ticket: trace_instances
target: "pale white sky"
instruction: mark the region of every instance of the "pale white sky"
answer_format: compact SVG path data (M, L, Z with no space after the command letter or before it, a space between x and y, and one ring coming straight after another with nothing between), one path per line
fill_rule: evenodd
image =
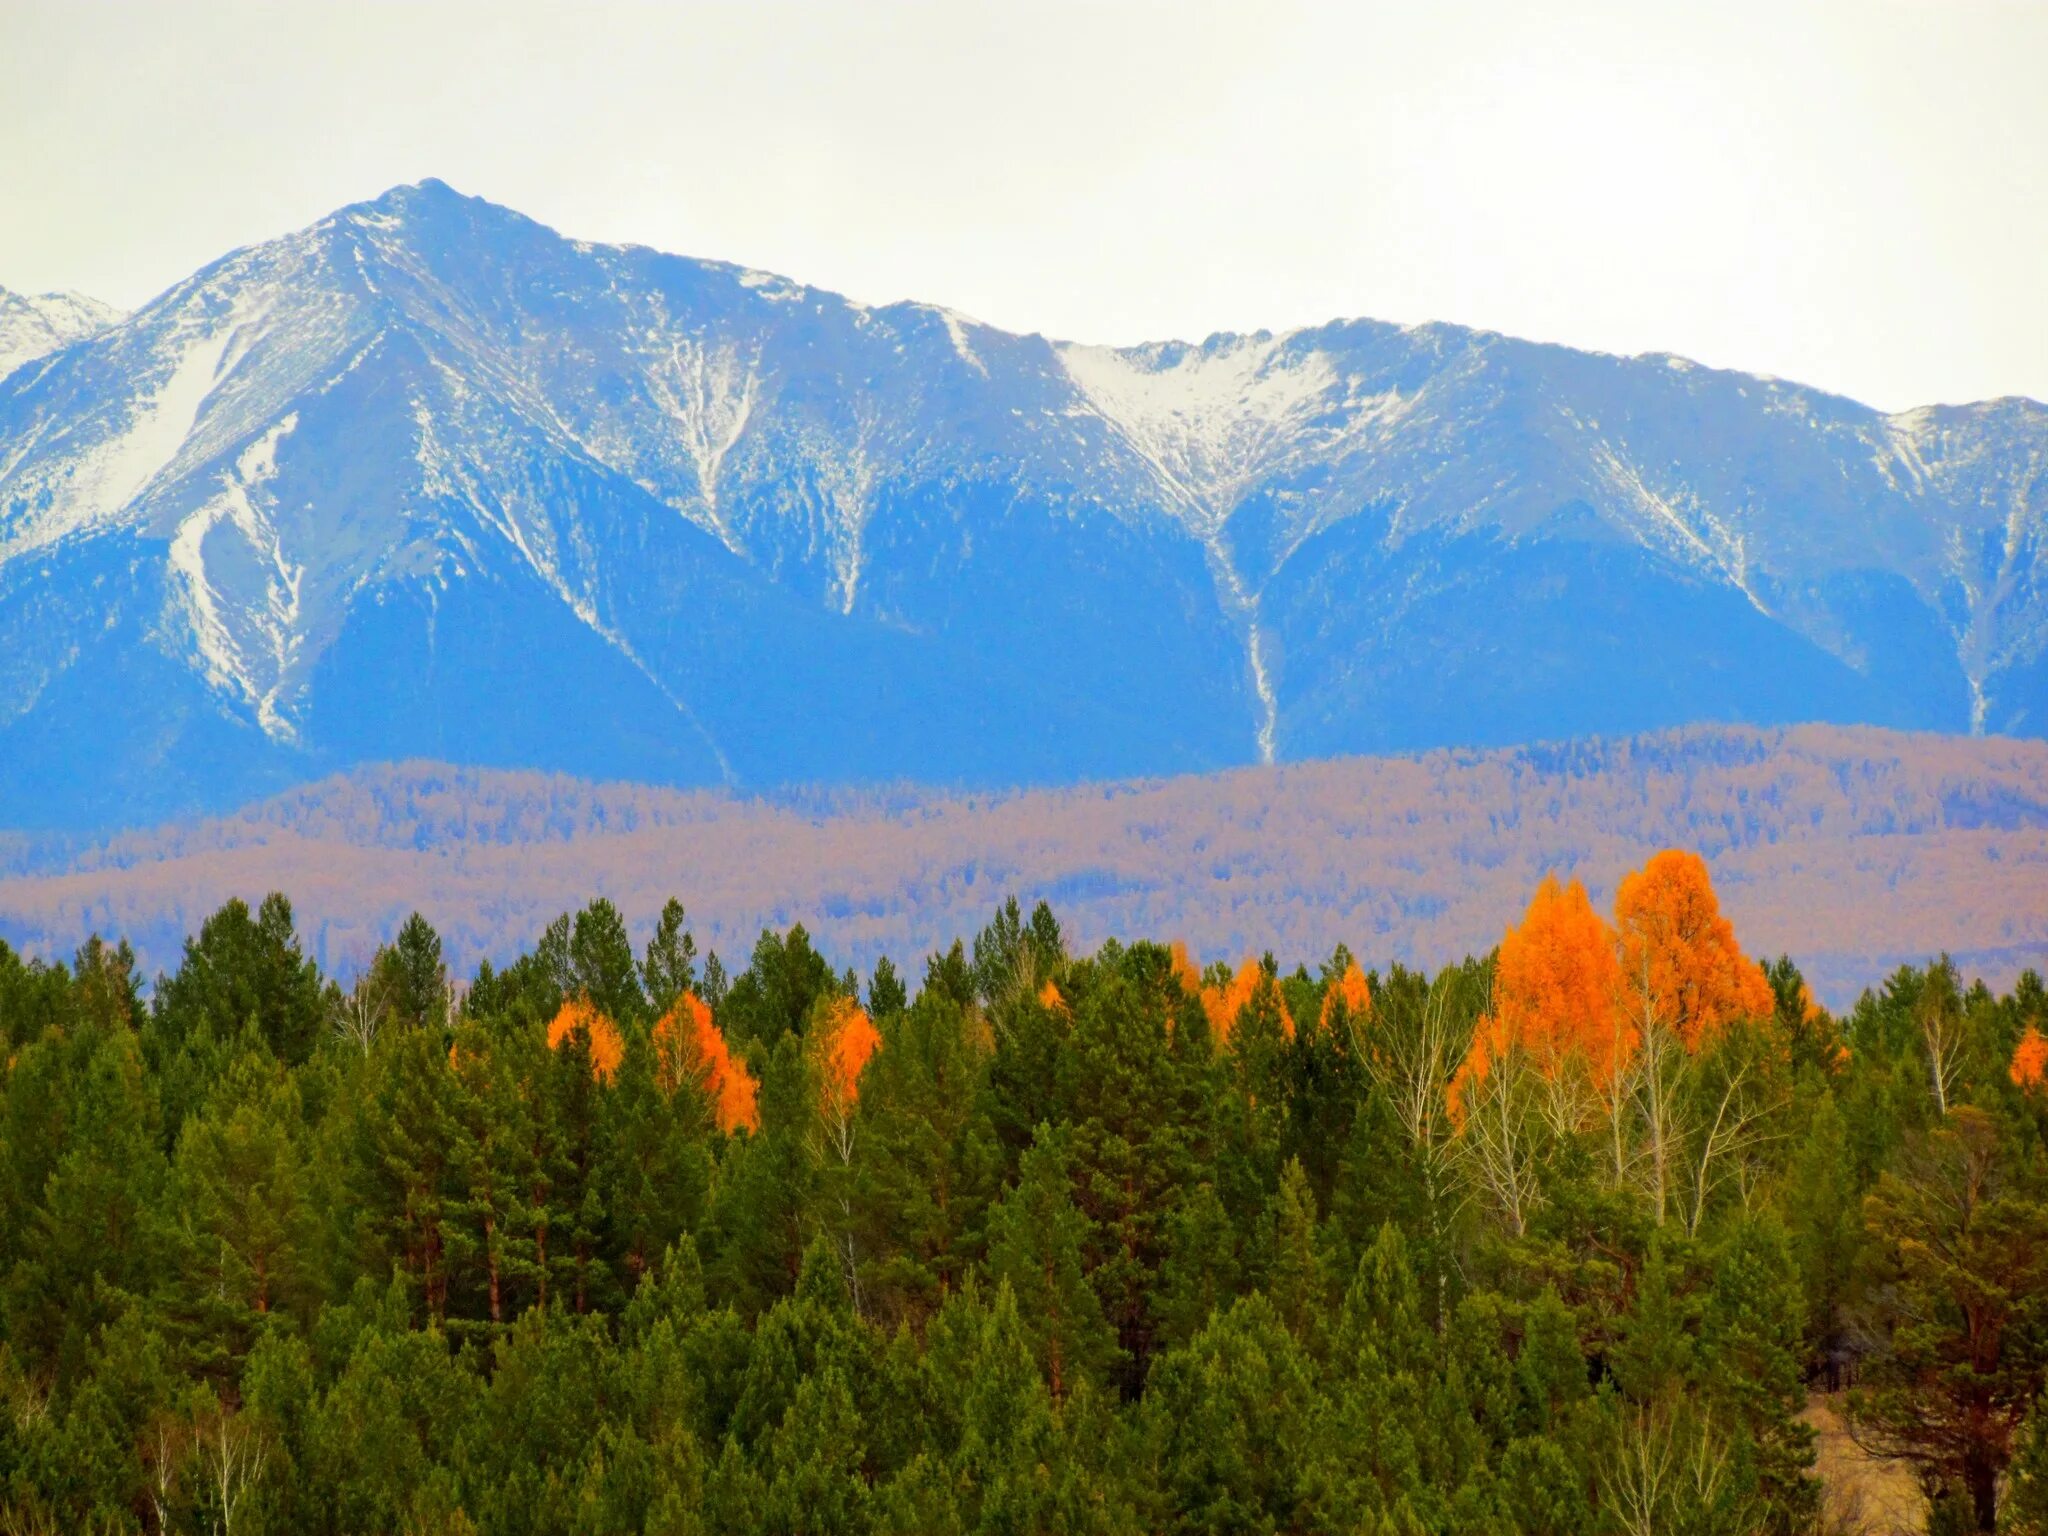
M1116 343L1365 315L1401 321L1443 319L1612 351L1664 350L1831 387L1887 407L2017 392L2048 399L2048 0L1697 0L1413 0L1407 4L977 3L263 4L0 0L0 286L77 289L132 306L229 248L278 234L395 183L434 175L575 234L745 262L870 300L931 299L1012 329Z

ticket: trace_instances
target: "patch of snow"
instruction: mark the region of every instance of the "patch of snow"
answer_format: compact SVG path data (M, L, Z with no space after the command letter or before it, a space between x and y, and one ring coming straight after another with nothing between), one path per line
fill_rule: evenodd
M113 521L142 496L176 461L218 379L235 328L228 324L188 340L167 373L152 391L127 400L119 426L86 452L64 458L31 475L38 484L22 486L32 507L37 493L47 491L50 500L0 537L0 561L78 530Z
M1408 410L1398 392L1354 398L1326 353L1294 346L1290 338L1259 335L1217 339L1203 346L1169 345L1122 349L1063 343L1056 348L1063 368L1079 393L1082 413L1098 417L1148 467L1172 510L1205 547L1224 605L1244 630L1247 668L1261 710L1256 735L1261 761L1272 761L1277 747L1277 698L1259 622L1258 599L1237 568L1224 529L1243 497L1261 478L1309 453L1328 454L1354 435L1391 432Z
M297 729L278 709L299 648L299 624L304 567L287 560L263 487L275 476L278 444L297 427L297 414L288 415L247 446L221 478L221 490L182 518L172 538L168 560L171 590L209 685L253 707L261 729L274 741L294 741ZM208 566L208 541L223 524L238 534L263 575L261 592L224 593Z
M673 342L667 362L649 371L649 388L657 405L676 426L684 450L695 469L703 510L713 532L735 553L743 553L739 539L723 515L719 503L719 476L724 461L743 435L753 413L759 382L758 357L742 363L738 348L729 343L709 348L702 341L686 337Z
M479 521L505 539L532 569L557 590L563 590L560 576L552 560L530 547L518 517L498 508L484 492L467 463L443 446L435 417L425 401L415 398L412 402L412 417L416 431L415 460L422 472L421 489L427 496L455 501L469 508Z
M384 340L386 332L379 330L362 346L357 350L346 365L317 386L317 393L326 394L356 370L362 363Z
M1294 447L1331 405L1341 383L1328 357L1319 351L1287 356L1284 337L1256 336L1230 339L1203 347L1157 346L1127 349L1061 343L1057 355L1091 412L1102 417L1151 467L1186 512L1202 520L1220 522L1259 473Z
M1750 583L1747 539L1692 499L1691 520L1672 498L1653 489L1634 466L1603 438L1587 445L1593 464L1607 484L1630 507L1648 518L1643 533L1689 563L1720 575L1736 587L1760 614L1773 616Z
M1932 409L1922 408L1883 418L1879 448L1872 455L1872 462L1893 488L1908 493L1921 493L1931 485L1935 475L1925 456L1924 448L1936 434L1935 418ZM1904 469L1910 484L1902 486L1893 472L1894 463Z
M980 323L941 306L933 306L934 312L938 314L947 331L955 352L966 365L984 378L989 377L989 370L972 345L967 326Z
M1247 655L1255 692L1261 706L1261 718L1255 734L1261 763L1271 764L1275 761L1277 734L1277 696L1265 660L1263 634L1254 615L1247 625Z
M842 614L852 614L865 564L865 528L871 514L879 472L873 448L878 421L872 407L863 403L853 441L840 451L818 454L815 473L832 515L833 555Z
M1592 448L1593 460L1613 489L1651 518L1653 527L1665 531L1664 542L1693 563L1710 567L1726 575L1759 612L1769 613L1747 582L1745 548L1741 538L1721 538L1712 543L1691 525L1671 500L1651 489L1634 467L1620 457L1610 445L1602 441Z
M737 279L742 286L755 291L759 297L772 302L801 302L808 292L803 287L775 274L744 268Z
M1983 735L1989 708L1985 687L1987 673L1986 656L1991 647L1991 604L1987 601L1961 527L1950 528L1945 557L1950 574L1964 594L1964 622L1949 625L1971 698L1971 735Z

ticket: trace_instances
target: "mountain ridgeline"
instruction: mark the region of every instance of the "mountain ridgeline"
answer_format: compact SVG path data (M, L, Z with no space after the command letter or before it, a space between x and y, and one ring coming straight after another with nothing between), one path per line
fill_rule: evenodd
M0 800L7 824L91 827L222 808L326 772L409 757L685 785L1053 783L1355 753L1629 732L1700 720L1844 723L2039 736L2048 725L2048 408L2020 399L1885 415L1834 395L1660 356L1617 359L1447 326L1368 322L1114 350L1009 334L923 303L873 307L742 267L580 242L429 180L219 260L127 318L104 315L0 377Z

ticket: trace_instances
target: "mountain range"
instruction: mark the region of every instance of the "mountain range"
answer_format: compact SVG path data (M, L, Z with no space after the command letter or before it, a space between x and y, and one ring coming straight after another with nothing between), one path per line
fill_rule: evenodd
M1695 721L1859 723L1959 733L2048 735L2048 407L2022 398L1886 414L1820 391L1662 356L1610 357L1455 327L1367 321L1113 349L1010 334L930 304L871 305L743 267L569 239L513 212L427 180L220 259L128 316L67 296L0 303L0 825L93 829L219 809L328 773L406 757L682 785L1063 783L1347 754L1632 732Z

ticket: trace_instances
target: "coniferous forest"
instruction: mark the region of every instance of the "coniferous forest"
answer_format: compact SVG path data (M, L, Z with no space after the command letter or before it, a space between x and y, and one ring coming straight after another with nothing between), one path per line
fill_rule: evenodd
M453 977L434 929L417 915L356 976L328 978L304 955L285 896L221 907L165 975L144 979L125 944L90 940L67 965L0 950L0 1532L585 1533L1311 1532L1715 1536L1828 1530L1813 1402L1870 1464L1911 1475L1933 1530L2048 1531L2048 995L2032 972L1999 997L1942 962L1898 972L1839 1017L1816 1006L1792 960L1745 955L1696 857L1655 856L1598 911L1578 884L1545 880L1490 954L1426 974L1339 951L1306 964L1191 956L1168 935L1072 954L1053 910L1006 904L981 932L912 968L840 973L799 927L764 935L746 959L698 952L682 905L629 916L602 899L552 924L516 962Z

